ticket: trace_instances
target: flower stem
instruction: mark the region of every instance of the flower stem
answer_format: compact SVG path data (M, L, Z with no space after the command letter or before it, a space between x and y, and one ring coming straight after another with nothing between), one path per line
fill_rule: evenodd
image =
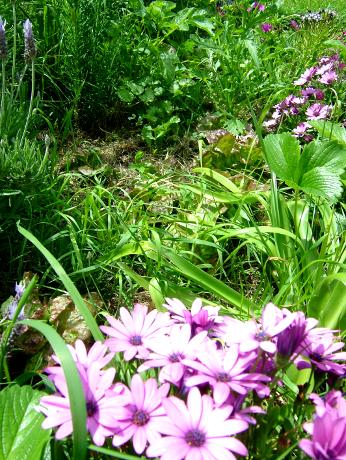
M2 90L1 97L0 116L0 129L1 127L5 117L5 88L6 83L5 72L5 60L2 60Z
M17 26L16 9L15 0L12 0L13 23L13 41L12 62L12 95L14 94L15 80L16 67L16 63L17 33Z

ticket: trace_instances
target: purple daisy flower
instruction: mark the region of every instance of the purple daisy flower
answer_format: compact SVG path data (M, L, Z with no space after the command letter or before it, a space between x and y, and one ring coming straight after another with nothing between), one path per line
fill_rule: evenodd
M272 380L263 374L246 372L253 363L257 355L256 353L249 353L246 355L240 355L238 345L232 344L227 351L219 350L215 347L214 343L210 342L204 351L197 353L198 361L187 360L183 360L183 364L199 372L197 374L186 378L185 383L187 387L208 383L213 389L213 397L217 405L223 404L229 396L231 391L244 395L251 390L255 390L260 397L269 395L269 388L263 383Z
M289 326L282 333L277 336L277 349L279 356L285 360L290 360L294 361L307 345L306 340L310 331L317 325L318 321L311 318L306 318L303 312L297 312L293 313L286 309L282 309L285 316L290 316L294 319Z
M167 313L160 313L156 309L147 314L147 307L136 303L132 315L124 307L120 308L121 321L115 319L109 316L107 319L111 326L101 326L100 329L111 337L104 342L112 352L124 352L124 358L127 362L136 356L143 359L147 358L149 354L148 343L151 339L163 336L169 329L172 323Z
M331 110L331 106L317 103L314 103L307 109L305 113L306 113L308 119L311 120L326 119L330 114Z
M300 76L298 80L294 81L294 85L299 86L301 86L305 84L311 80L313 78L317 71L318 70L317 67L310 67Z
M225 325L222 330L223 332L223 339L228 344L235 343L239 344L240 353L244 353L260 349L271 354L275 354L277 347L274 338L285 330L293 321L295 317L289 316L284 316L281 310L272 303L268 303L263 310L260 323L253 320L245 322L238 321L231 318L225 318Z
M317 460L345 460L346 456L346 419L344 411L340 412L339 407L332 407L326 404L323 411L319 402L319 409L312 423L307 423L303 425L305 430L312 436L312 439L304 439L299 442L299 447L311 458ZM333 395L334 400L336 395ZM345 403L342 404L343 408Z
M332 84L333 82L337 81L338 77L336 72L334 70L330 70L326 72L317 80L321 83L328 85Z
M202 396L197 388L192 388L189 393L187 399L187 405L181 400L175 397L171 397L162 401L169 420L161 423L160 430L165 436L151 443L145 454L150 457L159 457L163 460L213 460L217 459L230 460L235 460L233 452L243 456L247 455L247 450L243 443L232 436L248 429L248 424L242 420L229 419L231 408L214 408L212 399L207 395Z
M198 350L200 350L207 337L207 331L203 331L191 338L191 327L188 323L182 326L178 325L173 326L169 336L163 337L155 341L150 341L150 349L153 351L149 355L147 360L138 368L138 372L142 372L150 368L157 367L162 367L159 376L160 382L170 382L178 386L186 371L186 367L182 362L183 359L189 359L193 360Z
M106 345L99 341L94 343L88 352L82 340L79 339L75 342L74 347L68 344L67 346L76 364L78 369L84 368L86 371L93 363L97 363L100 369L104 367L111 361L114 356L114 353L107 353L108 349ZM63 370L60 364L60 360L54 355L52 355L52 359L60 366L51 366L46 368L45 372L49 374L49 378L54 382L55 376L63 376Z
M344 342L336 342L336 337L327 330L324 334L317 336L318 340L311 340L311 337L308 337L308 341L307 348L304 353L315 367L325 372L330 372L340 376L346 373L346 364L340 364L335 361L341 361L346 362L346 352L337 352L344 347Z
M175 298L171 299L167 297L166 302L163 306L169 311L171 317L176 323L183 324L187 323L191 325L192 336L202 331L209 331L217 328L219 324L222 324L223 318L218 315L219 307L207 306L202 306L202 300L197 298L193 302L191 306L191 310L188 310L184 304L179 299Z
M263 23L262 22L261 27L262 32L267 33L268 33L273 30L273 25L270 23Z
M113 430L117 423L112 414L116 410L119 405L119 395L113 396L114 392L108 393L112 387L115 374L115 369L111 368L101 372L97 362L93 362L87 369L83 368L79 368L79 373L83 388L87 407L87 428L91 435L95 444L99 446L103 445L106 437L113 435ZM62 439L70 435L73 430L71 413L66 381L63 375L55 374L54 383L58 391L56 394L42 397L37 410L43 413L46 417L41 427L46 429L59 427L55 435L56 439Z
M113 445L117 447L125 443L132 438L134 449L137 454L141 454L145 449L148 442L151 444L160 439L161 424L165 421L165 411L161 404L164 397L166 397L169 391L169 383L165 384L158 388L156 380L151 378L143 382L139 374L135 374L131 381L131 391L127 390L124 396L123 394L121 405L114 409L112 413L119 423L113 438Z
M299 137L303 137L306 133L307 129L311 128L311 126L309 123L305 122L302 122L298 124L296 128L292 130L294 136Z

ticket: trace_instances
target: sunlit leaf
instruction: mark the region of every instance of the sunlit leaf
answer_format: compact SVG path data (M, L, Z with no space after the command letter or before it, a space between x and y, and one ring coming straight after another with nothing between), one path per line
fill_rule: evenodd
M40 460L44 448L50 437L50 430L45 430L40 427L45 417L35 409L43 395L40 391L34 390L29 386L22 386L14 385L4 389L0 394L0 431L1 435L0 450L0 460Z

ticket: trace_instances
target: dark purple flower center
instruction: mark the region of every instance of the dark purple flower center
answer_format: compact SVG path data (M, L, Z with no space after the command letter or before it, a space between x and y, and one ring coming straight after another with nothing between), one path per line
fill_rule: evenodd
M134 424L138 426L142 426L148 423L150 417L148 413L142 410L138 410L136 411L135 411L132 417L132 420Z
M315 361L317 362L321 362L323 360L323 356L321 354L317 353L312 353L311 355L310 353L310 358Z
M129 341L131 345L138 346L142 345L142 337L138 335L134 335L136 336L132 336L129 340Z
M183 359L184 359L184 355L183 354L178 352L179 353L173 353L169 356L168 360L172 363L180 362L182 358Z
M217 377L217 381L222 382L229 382L230 378L228 374L225 372L220 372Z
M204 444L206 440L206 436L203 432L198 429L193 429L189 431L188 431L185 436L185 440L187 444L193 447L200 447Z
M92 417L96 413L98 409L97 407L97 403L95 401L91 400L92 401L87 401L86 405L87 413L88 417Z

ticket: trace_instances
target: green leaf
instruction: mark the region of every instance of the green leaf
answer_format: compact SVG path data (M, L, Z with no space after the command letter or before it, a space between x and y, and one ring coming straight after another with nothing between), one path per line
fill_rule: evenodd
M330 275L323 279L321 283L317 287L308 305L307 309L309 316L319 319L321 326L335 329L346 330L346 273L340 273L338 274Z
M299 141L291 135L287 133L281 134L270 134L263 140L266 158L266 159L271 170L282 180L288 182L297 182L297 176L300 153L300 148Z
M119 452L118 450L112 449L108 449L103 447L99 447L94 445L89 445L89 449L93 451L101 453L111 457L118 458L124 460L139 460L143 459L143 456L139 457Z
M284 132L284 134L270 135L264 139L264 144L267 161L269 166L274 173L289 186L297 190L301 189L306 193L319 197L323 197L331 201L335 201L340 195L342 191L341 175L346 167L346 148L335 141L314 141L304 147L303 151L300 156L300 148L298 140L289 134Z
M248 50L251 57L254 63L257 68L260 68L261 65L258 54L258 48L255 42L251 40L247 39L246 38L243 42L245 46Z
M121 87L117 92L118 97L124 102L128 103L132 103L135 98L134 94L128 89L124 87Z
M315 128L322 136L327 138L331 140L334 140L340 144L346 146L346 129L341 125L334 123L330 121L314 120L316 121L309 121L309 124Z
M304 147L300 160L300 166L302 173L309 172L314 168L320 167L324 167L334 174L341 174L346 166L346 149L342 147L335 141L322 142L318 141L314 141Z
M342 191L341 181L336 177L335 173L330 172L327 168L321 167L316 167L304 175L300 185L301 188L305 193L317 196L321 196L331 201L335 201Z
M194 10L190 19L190 23L198 28L203 30L209 34L209 35L213 35L214 33L213 31L215 26L214 21L210 18L207 17L207 11L205 10Z
M309 193L316 196L323 196L331 201L335 201L342 191L342 185L340 176L343 172L346 166L346 149L341 146L337 142L333 141L324 142L314 141L304 147L299 164L300 175L298 185L305 193Z
M45 417L35 409L44 393L32 389L30 386L22 386L14 385L4 389L0 394L0 431L1 435L0 450L0 460L40 460L44 448L50 437L50 430L45 430L40 427Z

